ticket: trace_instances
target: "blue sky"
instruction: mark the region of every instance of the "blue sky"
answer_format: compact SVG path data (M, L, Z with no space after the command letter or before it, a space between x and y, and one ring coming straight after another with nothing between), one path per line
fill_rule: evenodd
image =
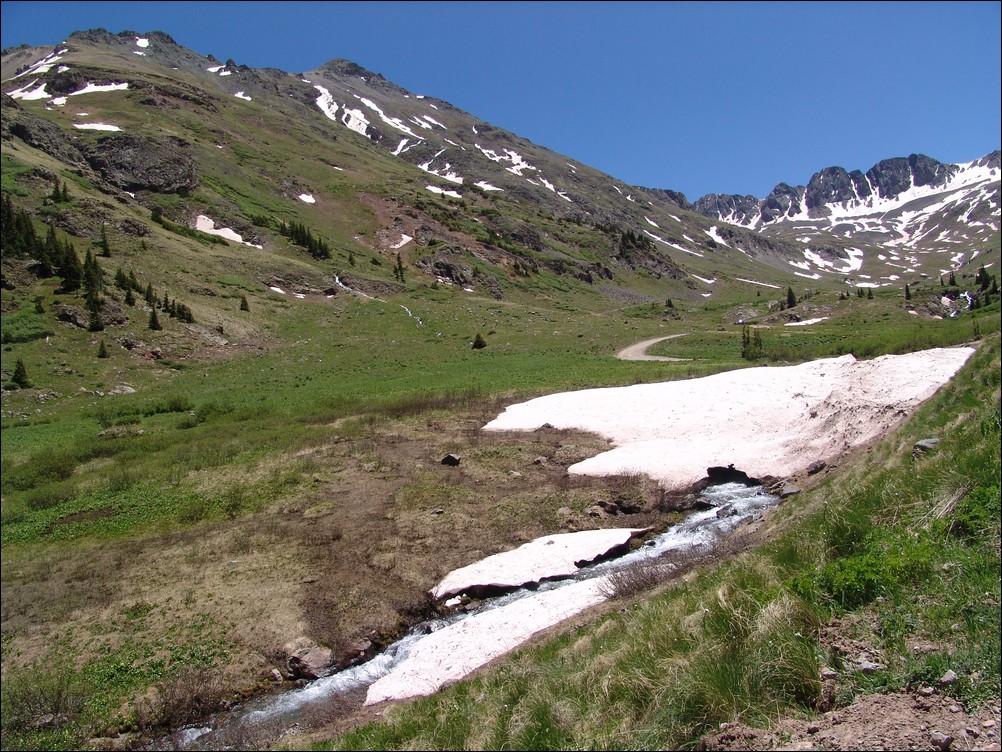
M57 44L74 31L101 27L111 31L163 31L194 51L252 66L303 72L334 58L347 58L418 94L436 96L476 116L632 184L683 191L691 201L709 192L766 196L777 183L805 184L816 170L833 165L866 171L880 159L922 153L945 162L970 161L1000 147L1000 35L1000 2L727 3L621 2L75 2L2 2L2 46Z

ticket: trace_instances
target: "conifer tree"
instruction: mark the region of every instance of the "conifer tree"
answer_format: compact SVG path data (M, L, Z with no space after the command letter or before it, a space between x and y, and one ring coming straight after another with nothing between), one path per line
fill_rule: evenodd
M482 349L488 345L482 336L478 331L472 344L472 349Z
M787 296L787 303L786 301L787 308L791 308L797 305L797 299L792 288L793 287L788 287Z
M245 296L241 296L240 307L240 311L249 311L249 304Z
M63 292L74 292L80 289L83 277L83 271L73 245L67 242L63 247L59 264L58 274L62 281L60 289Z
M105 339L102 339L98 350L97 357L102 359L110 357L106 344Z
M910 289L908 284L906 282L904 290L905 300L911 300L912 296L911 295Z
M101 240L100 244L101 248L101 257L111 257L111 252L110 245L107 236L106 225L102 224L101 236Z
M17 361L14 372L11 380L21 388L27 388L31 386L31 382L28 378L27 371L23 360L19 358Z
M867 293L867 299L872 300L874 297L872 288L868 288Z
M156 308L152 307L150 312L149 321L148 325L150 330L157 331L162 329L157 312Z
M136 302L135 296L133 290L130 288L126 290L124 301L127 305L131 306L135 306Z

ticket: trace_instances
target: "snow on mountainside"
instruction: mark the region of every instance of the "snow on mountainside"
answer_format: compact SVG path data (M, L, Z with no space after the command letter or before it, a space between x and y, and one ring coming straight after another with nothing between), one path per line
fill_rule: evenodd
M177 101L211 114L218 93L252 112L259 108L282 113L305 132L320 133L335 129L346 139L363 139L390 157L412 166L416 192L465 204L495 198L607 231L613 240L605 255L571 258L523 220L493 223L490 234L539 254L552 269L584 279L612 279L617 266L672 280L716 280L726 265L731 281L745 283L765 266L770 273L857 286L895 286L904 274L931 276L959 268L986 252L997 255L999 226L999 152L963 165L947 165L922 155L884 160L865 173L830 166L814 175L806 187L781 184L763 201L750 196L709 195L692 204L677 191L632 186L481 120L444 101L408 91L350 61L337 59L304 74L253 68L188 51L162 32L112 34L101 29L75 33L57 47L6 50L3 57L3 92L30 110L42 108L78 130L130 131L129 120L117 120L123 111L70 112L66 104L122 98L165 115ZM314 204L324 196L308 190L295 190L298 203ZM68 151L44 138L58 159ZM719 289L704 283L703 298Z
M944 164L923 155L883 160L865 173L858 171L848 172L840 167L828 167L814 175L806 187L779 184L765 200L747 196L709 195L698 200L693 207L705 216L775 237L791 237L806 246L803 260L789 262L803 271L797 275L818 279L821 272L848 273L859 269L866 252L857 246L868 246L877 259L906 273L918 273L925 266L938 273L973 260L978 254L977 247L997 239L1000 227L1000 153L996 151L970 163ZM829 245L833 239L841 240L847 254L839 260L819 253L810 246L822 243ZM895 274L884 278L895 282Z

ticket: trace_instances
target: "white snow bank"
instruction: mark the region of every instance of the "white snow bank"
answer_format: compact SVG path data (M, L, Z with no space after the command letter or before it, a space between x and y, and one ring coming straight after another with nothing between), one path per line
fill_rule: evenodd
M123 83L101 84L92 84L88 82L82 89L70 93L68 96L77 96L85 94L104 92L128 90L129 86L127 82Z
M46 99L51 98L51 95L46 92L46 84L45 81L33 89L31 87L35 85L37 78L30 83L18 89L6 93L14 99L19 99L27 101Z
M806 326L818 323L827 320L828 317L821 317L807 320L790 322L783 325L785 326Z
M445 685L461 679L477 668L514 649L538 632L575 615L605 600L602 590L603 578L595 578L514 601L508 605L477 614L443 628L425 637L414 645L405 659L396 667L369 687L364 704L369 705L384 701L432 694Z
M149 45L149 38L135 37L135 44L142 48L147 48Z
M113 125L101 123L74 123L73 126L78 129L96 130L103 131L122 131L120 127Z
M450 190L446 190L438 187L429 185L425 189L437 194L448 196L454 198L460 199L463 197L458 192Z
M236 97L246 101L252 101L252 98L248 95L246 95L244 91L239 91L234 94L235 98Z
M578 570L578 562L590 562L623 544L642 529L623 528L592 530L543 536L512 550L493 555L467 566L451 571L430 592L436 600L456 595L476 586L515 587L547 578L569 576Z
M196 230L210 234L219 236L238 243L244 243L242 236L231 229L227 228L215 228L215 222L210 218L204 215L199 215L196 219Z
M298 199L308 204L315 204L316 202L315 198L310 194L303 193L298 196Z
M732 465L754 477L794 475L819 458L828 461L887 432L954 375L974 352L973 348L949 348L858 361L851 355L793 366L749 368L692 380L560 393L513 405L484 427L488 430L533 430L544 424L595 432L613 441L616 448L570 467L569 473L602 476L640 471L666 483L691 483L705 476L707 467Z

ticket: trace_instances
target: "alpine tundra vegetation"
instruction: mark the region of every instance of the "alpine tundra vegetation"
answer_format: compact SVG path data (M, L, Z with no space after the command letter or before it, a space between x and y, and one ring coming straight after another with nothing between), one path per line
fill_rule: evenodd
M77 31L57 46L6 48L2 57L2 742L4 749L241 748L390 749L765 748L795 744L998 748L1000 695L1000 151L950 165L924 155L890 156L866 170L823 167L803 186L780 185L766 198L712 194L691 202L678 191L629 185L429 96L419 96L345 59L296 74L197 54L162 32ZM373 665L417 624L470 624L522 586L526 610L563 578L621 555L635 557L600 580L570 584L582 604L529 624L524 639L479 647L479 658L414 696L353 685L283 715L273 709L363 665ZM469 568L567 547L569 561L514 581ZM747 517L703 492L725 481L765 493ZM663 543L701 514L727 533L682 550ZM563 535L605 530L599 549L580 554ZM840 734L834 712L868 719L867 737ZM459 590L439 584L477 571Z

